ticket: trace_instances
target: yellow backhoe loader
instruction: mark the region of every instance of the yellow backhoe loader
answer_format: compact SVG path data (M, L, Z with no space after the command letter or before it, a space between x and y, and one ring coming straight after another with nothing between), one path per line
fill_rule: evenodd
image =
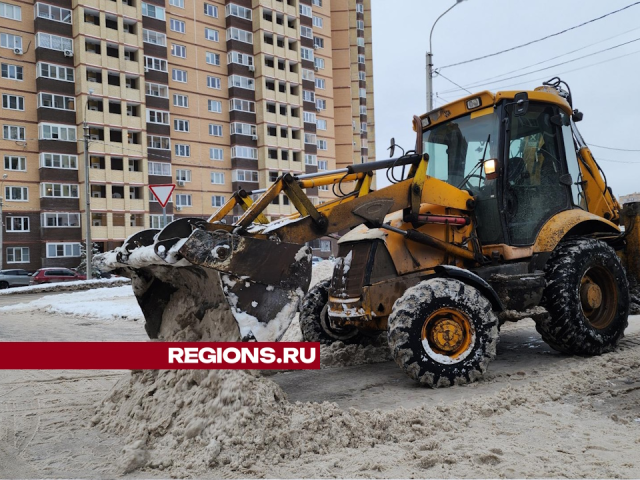
M299 309L303 336L307 341L365 343L385 331L393 357L405 373L422 384L435 387L470 382L482 375L495 354L500 323L532 315L544 340L555 349L572 354L595 355L615 349L627 326L629 302L628 279L640 277L640 210L635 203L623 211L608 186L605 177L575 125L583 116L573 105L568 85L556 77L533 91L483 92L460 99L412 120L417 137L415 149L396 159L353 165L341 170L302 175L285 174L263 191L239 191L207 221L193 218L178 219L161 230L145 230L128 238L122 247L96 257L97 267L131 277L150 338L279 341ZM311 274L311 240L342 233L333 277L308 291ZM264 212L273 200L284 193L299 213L271 223ZM337 198L315 206L305 193L305 188L331 185ZM374 172L385 169L392 185L373 191L371 187ZM223 221L239 205L245 211L233 225Z

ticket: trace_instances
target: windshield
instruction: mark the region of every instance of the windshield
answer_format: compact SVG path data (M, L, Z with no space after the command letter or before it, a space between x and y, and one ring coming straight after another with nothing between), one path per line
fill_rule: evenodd
M458 188L471 191L473 195L494 196L494 180L487 181L482 166L483 162L488 159L498 159L499 122L497 113L493 108L482 110L435 126L423 132L423 151L429 155L429 162L427 174L446 182Z

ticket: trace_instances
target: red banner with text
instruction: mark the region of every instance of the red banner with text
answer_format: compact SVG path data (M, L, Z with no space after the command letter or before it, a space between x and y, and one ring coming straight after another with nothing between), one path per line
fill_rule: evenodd
M0 369L123 369L130 370L153 369L320 369L320 350L319 343L310 342L114 342L0 342Z

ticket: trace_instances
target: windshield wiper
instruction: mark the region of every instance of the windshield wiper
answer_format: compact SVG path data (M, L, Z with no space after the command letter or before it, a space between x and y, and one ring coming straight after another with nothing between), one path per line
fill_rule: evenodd
M482 158L479 161L476 165L462 181L457 187L459 189L464 186L475 173L478 169L482 167L484 163L488 146L490 141L491 134L489 133L486 141Z

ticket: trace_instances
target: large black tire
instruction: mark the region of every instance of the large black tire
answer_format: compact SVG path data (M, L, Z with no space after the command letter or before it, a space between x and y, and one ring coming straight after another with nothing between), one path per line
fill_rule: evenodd
M0 281L0 289L5 289L9 288L9 286L8 282L4 281Z
M542 303L550 315L537 321L536 327L545 342L560 352L579 355L599 355L613 350L623 336L628 323L629 295L627 279L623 268L614 250L604 242L593 239L573 239L561 243L555 250L547 263L545 274L547 284L543 297Z
M443 387L471 382L484 375L490 361L495 357L498 340L498 318L492 310L492 304L477 289L458 280L442 278L433 278L422 282L410 288L395 303L388 322L388 339L392 356L409 377L428 387Z
M329 323L327 314L328 302L328 290L331 280L326 280L317 284L311 288L303 300L299 320L300 326L304 340L311 342L317 342L328 345L338 341L348 344L367 344L369 338L361 333L357 328L338 329L332 328Z

